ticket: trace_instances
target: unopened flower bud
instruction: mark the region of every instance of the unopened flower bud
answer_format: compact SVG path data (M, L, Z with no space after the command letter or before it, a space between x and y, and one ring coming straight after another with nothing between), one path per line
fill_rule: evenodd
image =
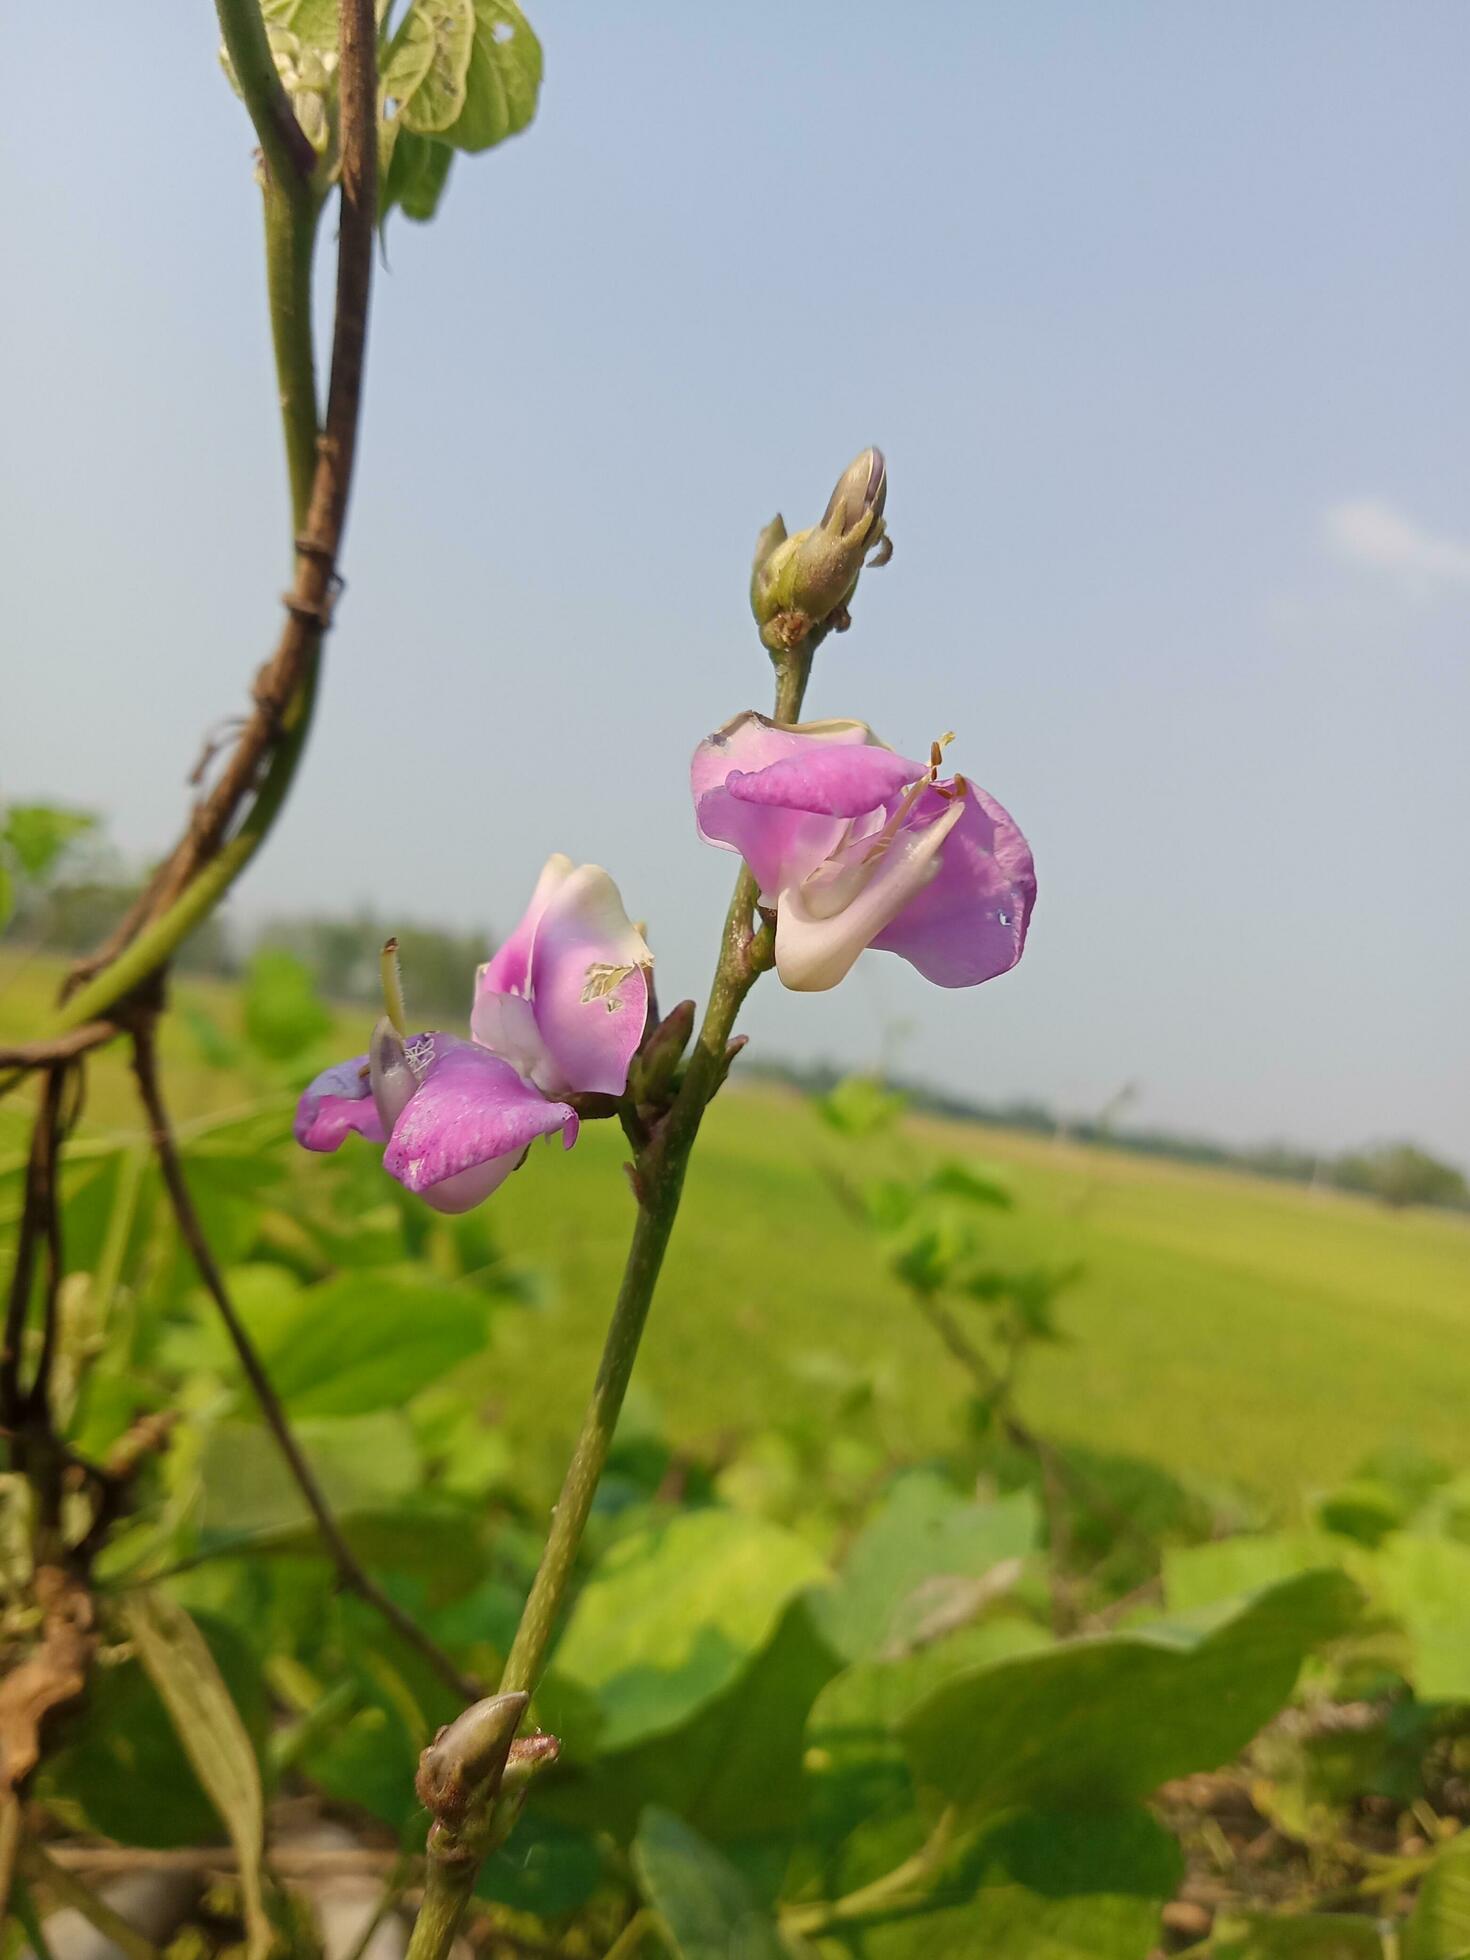
M629 1088L637 1104L661 1104L667 1100L673 1087L677 1069L692 1036L696 1009L691 999L679 1003L647 1038L630 1071Z
M759 536L752 576L751 601L763 643L775 654L792 650L818 628L844 629L849 622L847 609L865 562L884 563L892 553L883 516L887 489L886 465L880 450L870 447L855 459L836 484L821 523L788 537L779 515Z
M529 1695L518 1691L487 1698L470 1705L455 1721L441 1730L421 1754L416 1780L417 1795L441 1825L455 1827L462 1823L472 1806L486 1805L499 1790L518 1728L529 1703Z

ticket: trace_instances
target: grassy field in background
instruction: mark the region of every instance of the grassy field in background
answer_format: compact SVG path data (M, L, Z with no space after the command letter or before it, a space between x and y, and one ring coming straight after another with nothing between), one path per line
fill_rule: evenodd
M1290 1503L1342 1475L1370 1448L1406 1439L1458 1466L1470 1466L1470 1221L1441 1212L1390 1213L1358 1199L969 1126L920 1120L907 1126L904 1149L961 1153L1002 1169L1019 1202L991 1228L999 1248L1024 1256L1082 1260L1086 1275L1061 1303L1070 1342L1040 1355L1023 1390L1028 1414L1058 1438L1142 1456L1196 1476L1241 1482ZM832 1196L822 1166L849 1163L844 1145L792 1094L747 1084L723 1094L707 1122L640 1365L638 1392L676 1438L702 1441L779 1418L846 1366L875 1380L895 1442L912 1454L940 1436L963 1383ZM493 1391L514 1437L554 1478L587 1389L633 1214L620 1164L627 1150L614 1125L588 1124L571 1157L541 1149L493 1202L506 1252L545 1274L545 1305L499 1321ZM196 1038L175 1017L164 1049L172 1104L181 1117L225 1108L249 1092L236 1078L202 1067ZM0 960L0 1036L31 1033L55 984L55 967ZM123 1061L114 1055L93 1070L89 1126L136 1125ZM181 1006L202 1005L227 1028L239 1013L230 989L190 984L178 990ZM14 1097L1 1109L0 1152L17 1138Z

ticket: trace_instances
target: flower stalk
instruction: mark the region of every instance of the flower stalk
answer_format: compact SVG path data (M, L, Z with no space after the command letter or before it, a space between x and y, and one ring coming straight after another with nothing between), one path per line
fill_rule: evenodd
M704 1016L672 1104L649 1138L634 1166L639 1211L593 1389L567 1469L540 1563L500 1680L500 1695L535 1692L574 1571L585 1527L606 1462L681 1201L685 1175L706 1109L724 1080L735 1022L749 990L771 961L758 952L767 929L756 925L757 882L742 865L723 927L716 969ZM429 1842L424 1902L409 1947L408 1960L444 1960L473 1888L480 1860L479 1846L496 1838L494 1807L487 1820L472 1820L463 1831L437 1823ZM778 720L798 720L816 647L824 635L819 629L797 648L773 655L777 677L775 711Z

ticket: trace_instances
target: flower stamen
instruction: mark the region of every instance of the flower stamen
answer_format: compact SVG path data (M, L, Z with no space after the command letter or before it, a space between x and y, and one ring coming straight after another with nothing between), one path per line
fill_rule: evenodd
M400 1037L407 1040L406 1012L402 987L398 940L395 934L386 941L380 954L380 977L387 1018Z

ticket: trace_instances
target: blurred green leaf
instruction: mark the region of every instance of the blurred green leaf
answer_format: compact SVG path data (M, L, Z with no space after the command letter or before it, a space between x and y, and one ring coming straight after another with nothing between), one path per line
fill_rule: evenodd
M399 208L414 222L427 222L433 218L445 187L454 155L453 149L445 142L396 127L387 168L383 171L380 204L384 218L392 208Z
M1014 1203L1012 1192L999 1172L984 1172L962 1159L948 1159L932 1172L926 1181L927 1189L933 1194L961 1199L969 1203L1000 1209L1011 1209Z
M944 1684L905 1717L901 1736L917 1779L970 1811L985 1812L1020 1803L1102 1805L1144 1797L1169 1778L1218 1766L1239 1750L1289 1697L1303 1659L1313 1648L1348 1629L1356 1615L1361 1596L1344 1573L1309 1573L1290 1579L1204 1621L1165 1623L1133 1632L1067 1642L1048 1651L974 1670Z
M320 50L336 50L339 42L338 7L337 0L261 0L261 12L268 23L285 29L294 34L304 44Z
M586 1832L567 1828L530 1807L519 1820L508 1843L492 1853L481 1868L475 1889L478 1896L538 1917L554 1917L573 1911L592 1897L603 1877L603 1857L595 1838Z
M0 856L0 932L4 929L14 911L14 885L12 877L4 858Z
M310 972L293 954L277 948L262 948L251 958L244 980L244 1022L247 1039L258 1052L275 1061L290 1061L330 1031L331 1017L318 999Z
M821 1118L832 1128L842 1134L857 1138L869 1137L891 1126L902 1114L907 1105L903 1095L889 1091L879 1079L868 1076L849 1076L837 1084L828 1095L816 1099L814 1105Z
M740 1873L683 1821L666 1810L651 1806L645 1814L633 1850L634 1869L645 1898L659 1913L682 1960L786 1960L773 1920L760 1909Z
M92 814L56 806L37 804L13 804L7 809L0 833L8 847L22 876L33 882L42 880L53 871L68 845L97 828L97 818Z
M1208 1951L1213 1960L1382 1960L1385 1950L1374 1921L1367 1917L1329 1914L1271 1915L1251 1913L1225 1916L1217 1922Z
M612 1753L676 1728L731 1685L773 1635L788 1602L797 1592L825 1578L825 1567L807 1544L775 1526L745 1515L705 1509L630 1535L614 1546L588 1580L573 1611L541 1698L544 1718L576 1754Z
M295 1416L352 1416L403 1406L414 1394L486 1344L489 1310L484 1296L465 1288L390 1279L377 1273L353 1272L299 1292L291 1317L273 1326L262 1343L262 1358L279 1394Z
M1032 1622L1011 1617L968 1626L898 1662L861 1661L828 1683L814 1702L808 1721L804 1784L804 1848L829 1893L849 1889L872 1875L868 1865L870 1842L890 1842L896 1826L900 1840L892 1858L905 1856L922 1837L912 1780L897 1735L906 1715L940 1684L971 1669L1050 1646L1050 1637Z
M958 1845L936 1870L925 1895L906 1892L850 1929L818 1940L816 1949L824 1955L855 1954L866 1960L1073 1960L1144 1960L1157 1946L1160 1906L1177 1886L1181 1861L1174 1843L1147 1812L1126 1808L1102 1811L1024 1812L999 1820Z
M1470 1954L1470 1830L1442 1847L1422 1885L1413 1910L1404 1929L1400 1947L1401 1960L1465 1960Z
M1467 1603L1470 1599L1470 1546L1454 1540L1395 1533L1376 1551L1373 1567L1380 1597L1402 1623L1409 1636L1412 1651L1411 1680L1420 1700L1470 1702L1470 1641L1467 1637Z
M272 1435L258 1424L227 1422L212 1426L205 1432L201 1460L203 1490L202 1523L208 1537L267 1539L291 1534L312 1523L310 1513ZM331 1507L341 1520L388 1509L418 1486L420 1461L407 1420L400 1412L382 1411L364 1416L305 1420L296 1425L297 1435Z
M123 1843L159 1849L218 1841L219 1818L137 1658L93 1666L83 1701L63 1719L36 1775L36 1795L76 1825ZM267 1703L255 1663L240 1634L232 1627L200 1615L198 1623L259 1758L263 1750L267 1723Z
M1318 1506L1318 1517L1328 1531L1350 1537L1367 1546L1376 1546L1392 1531L1402 1526L1408 1518L1409 1508L1402 1493L1384 1482L1358 1476L1322 1498Z
M983 1581L1005 1562L1020 1559L1036 1548L1040 1523L1034 1498L1026 1490L992 1501L968 1501L942 1479L920 1470L899 1477L853 1543L834 1587L814 1597L814 1615L827 1640L848 1661L907 1648L947 1616L974 1617L984 1603Z
M1164 1547L1161 1570L1167 1609L1172 1614L1184 1615L1227 1600L1240 1598L1293 1576L1343 1563L1344 1546L1325 1533L1309 1530L1242 1534L1199 1545Z
M274 1940L263 1894L264 1802L258 1761L242 1719L204 1637L188 1613L161 1591L145 1590L130 1596L122 1610L140 1661L165 1707L201 1787L206 1791L236 1850L248 1960L263 1960Z
M571 1821L631 1837L643 1805L653 1803L672 1809L717 1844L794 1834L803 1809L802 1762L810 1706L840 1664L814 1629L805 1596L790 1602L771 1641L729 1688L677 1729L594 1762L574 1786L556 1794L557 1809Z

